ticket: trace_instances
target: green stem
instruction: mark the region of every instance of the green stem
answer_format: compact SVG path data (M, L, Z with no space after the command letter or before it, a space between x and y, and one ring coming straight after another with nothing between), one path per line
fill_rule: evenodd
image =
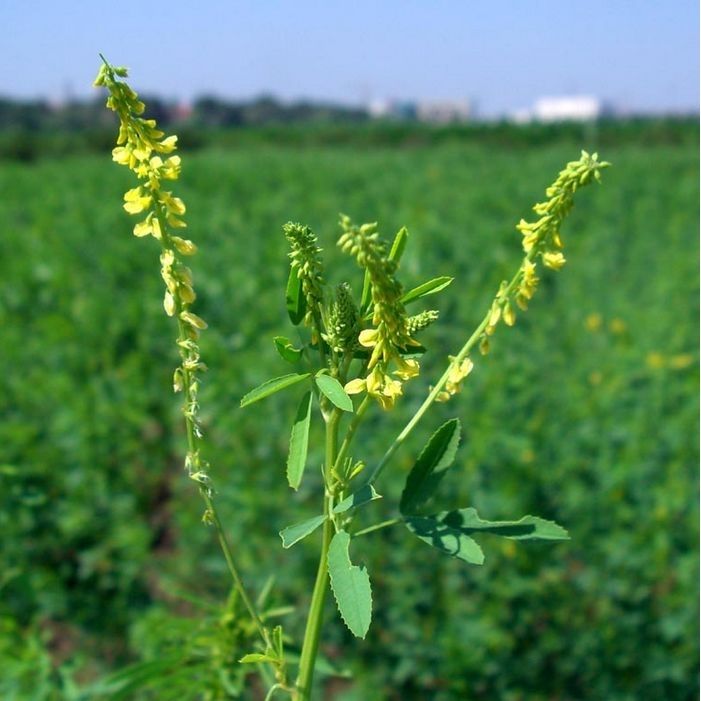
M247 593L234 561L232 549L227 539L212 498L203 488L201 492L211 518L211 522L215 527L220 545L236 590L240 596L266 647L271 647L271 642L267 630L264 626L261 619L256 610L255 606Z
M334 465L334 471L339 475L343 461L346 457L353 438L363 418L371 403L371 399L369 395L365 395L354 415L349 425L335 460Z
M390 526L395 525L401 522L401 519L397 518L393 518L368 527L357 532L353 534L353 537L356 537L374 532Z
M324 512L328 517L323 528L321 549L318 568L306 625L299 666L296 701L310 701L312 689L315 664L319 645L325 600L328 587L328 571L327 562L329 546L334 532L334 525L331 515L331 495L328 491L328 483L336 458L338 439L338 424L341 412L335 408L326 424L326 448L324 478L325 482Z
M297 682L297 701L310 701L316 657L317 656L321 630L322 617L328 585L328 572L327 563L328 551L334 529L330 519L325 522L322 537L322 543L318 569L306 626L300 661L299 674Z

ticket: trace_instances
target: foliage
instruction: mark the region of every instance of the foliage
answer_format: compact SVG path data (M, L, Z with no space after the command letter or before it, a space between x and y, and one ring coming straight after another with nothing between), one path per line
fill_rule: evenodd
M573 273L550 282L536 323L515 327L510 343L493 346L494 362L480 364L460 402L467 438L456 471L442 482L443 502L471 503L490 515L537 512L567 525L573 539L553 552L532 547L524 558L507 542L492 547L483 569L460 570L457 563L426 557L424 544L392 549L401 532L387 528L363 545L380 610L353 665L359 698L504 698L693 698L696 692L695 540L696 394L696 229L691 204L698 196L696 155L674 147L625 146L606 154L618 165L606 188L575 211L568 251ZM102 640L94 655L104 666L115 655L146 655L146 639L136 623L163 595L159 582L171 575L188 582L193 591L215 592L224 575L206 534L197 525L199 511L182 490L177 458L182 449L173 409L161 396L169 374L155 372L152 358L171 356L150 259L118 235L125 222L109 205L96 206L98 189L125 190L127 180L90 158L28 166L3 166L3 255L12 261L2 293L4 367L18 370L4 375L3 457L3 611L24 624L35 618L64 621ZM286 562L281 594L288 600L298 592L314 557L304 542L278 556L270 550L277 530L307 515L315 474L300 486L298 518L278 518L293 407L271 396L264 412L231 412L231 400L279 370L274 349L259 339L282 330L284 307L277 293L287 278L279 259L279 212L319 227L343 208L378 217L392 227L409 222L416 243L403 254L402 266L410 287L438 269L457 279L462 302L439 304L443 324L426 329L427 338L449 353L488 301L475 292L508 270L514 239L508 233L516 201L524 208L566 153L559 145L517 154L467 144L410 151L255 149L194 155L181 182L201 244L200 302L212 328L201 342L215 378L202 389L220 489L236 541L246 535L245 558L272 572ZM392 493L397 500L404 480L387 475L385 498L365 508L380 509ZM397 455L406 472L428 435ZM262 431L271 440L256 446L246 470L240 457ZM347 633L331 624L330 655ZM391 436L399 427L389 414L380 423ZM367 441L366 451L379 457L380 437ZM187 565L174 556L175 549L190 553ZM451 233L468 227L471 234L457 241ZM421 363L428 375L437 369L428 357ZM41 182L51 184L38 199L33 195ZM165 620L151 632L166 635ZM311 449L311 466L321 458Z

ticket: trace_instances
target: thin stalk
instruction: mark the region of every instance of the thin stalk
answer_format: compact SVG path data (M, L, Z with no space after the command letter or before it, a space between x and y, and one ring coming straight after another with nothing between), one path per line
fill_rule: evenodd
M419 422L434 402L448 380L452 366L461 362L465 359L477 343L488 325L491 313L491 306L485 316L455 357L414 415L394 440L380 461L370 472L365 479L366 484L375 482L397 450ZM509 295L519 283L522 273L523 261L518 270L501 294L505 297ZM524 260L529 262L534 258L537 251L535 246L526 256Z
M267 631L259 615L253 602L248 595L234 561L232 549L227 539L216 509L215 505L210 495L203 488L201 492L211 519L212 523L215 527L220 545L236 590L240 596L266 647L271 647L271 642Z
M333 466L336 474L340 474L339 471L342 465L343 461L346 457L353 438L364 417L365 412L367 411L371 403L371 398L366 394L352 418L337 455Z
M394 519L387 520L377 524L372 525L353 534L353 537L364 535L395 525L401 522L401 519L397 518L392 518Z
M328 484L336 458L338 442L338 424L341 412L335 408L326 424L325 445L325 468L324 473L325 483L324 512L328 517L323 528L321 549L318 568L307 620L300 659L296 701L310 701L312 689L315 664L319 645L325 600L328 587L328 569L327 562L329 546L334 532L334 525L331 516L331 495L328 491Z

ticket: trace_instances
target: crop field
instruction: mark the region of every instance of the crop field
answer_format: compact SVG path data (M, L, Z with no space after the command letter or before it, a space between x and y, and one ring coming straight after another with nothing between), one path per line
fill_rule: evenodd
M613 163L600 186L586 188L562 231L568 264L558 274L543 272L542 289L512 329L501 329L461 393L422 423L377 484L385 498L370 505L374 519L391 518L407 471L427 438L446 418L459 417L465 430L454 469L440 486L446 506L472 504L486 519L533 513L566 526L572 539L555 545L482 539L487 561L479 568L443 556L396 526L368 536L364 556L373 581L374 620L366 641L357 641L329 611L323 645L325 698L342 700L681 701L698 697L698 482L699 154L697 139L648 143L643 136L600 147L601 157ZM176 359L173 327L164 316L156 241L135 241L121 202L132 180L103 153L0 163L0 324L0 670L0 698L21 701L233 699L239 648L236 601L223 610L229 580L212 531L201 523L202 506L181 468L184 443L179 406L170 391ZM511 275L521 258L518 224L564 164L598 145L564 137L531 147L459 139L412 145L246 143L185 153L178 193L188 205L188 231L201 251L192 263L198 293L197 310L210 324L200 340L206 366L201 398L208 453L223 519L254 592L273 576L272 604L297 606L283 615L285 626L299 638L318 554L314 536L284 551L277 531L313 514L312 495L321 454L309 454L310 483L294 494L285 483L285 458L296 402L283 393L241 410L239 398L267 378L288 372L271 343L276 335L291 335L283 298L289 263L281 225L290 220L311 225L324 249L328 278L363 280L336 246L339 212L359 222L376 221L387 239L405 224L411 234L400 272L407 288L442 274L456 278L451 287L428 302L441 316L426 332L421 378L406 386L406 405L414 408L486 311L502 278ZM374 407L375 436L361 447L368 460L377 459L409 415L408 408L386 414ZM141 683L100 682L104 675L141 661ZM171 692L149 685L149 670L173 681ZM251 686L242 698L260 698Z

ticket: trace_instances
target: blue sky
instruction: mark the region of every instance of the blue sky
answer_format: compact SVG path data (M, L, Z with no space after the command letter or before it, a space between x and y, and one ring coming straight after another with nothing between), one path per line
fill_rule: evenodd
M56 98L88 95L101 51L114 63L128 65L137 91L185 100L204 93L239 99L269 92L285 99L306 97L354 104L380 98L415 99L473 98L482 114L498 114L530 106L540 95L591 94L630 110L659 112L699 110L699 9L697 0L557 0L384 0L347 2L199 0L106 1L0 0L0 24L4 29L0 50L0 95Z

